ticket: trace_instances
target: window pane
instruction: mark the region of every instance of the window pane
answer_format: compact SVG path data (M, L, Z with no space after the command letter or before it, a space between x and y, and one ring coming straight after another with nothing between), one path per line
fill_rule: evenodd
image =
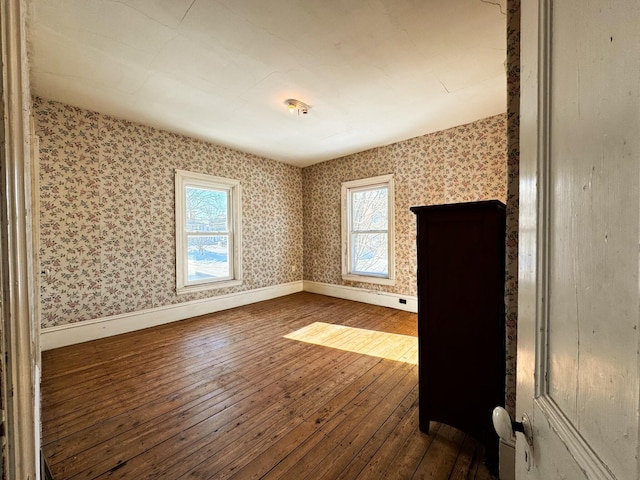
M382 275L388 275L388 233L354 233L352 236L352 273L362 273Z
M388 230L388 190L386 186L374 189L357 191L352 192L352 231Z
M226 278L230 277L229 253L229 247L228 236L201 236L187 235L188 249L187 255L188 259L188 281L215 280L221 278Z
M224 232L228 231L228 192L225 190L216 190L200 188L188 186L186 189L186 228L187 232Z

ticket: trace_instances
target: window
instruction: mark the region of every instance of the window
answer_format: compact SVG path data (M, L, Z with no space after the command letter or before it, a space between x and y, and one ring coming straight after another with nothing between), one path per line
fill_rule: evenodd
M178 293L183 293L242 284L240 247L241 243L241 190L240 181L183 171L176 170L175 204L176 208L176 289Z
M392 174L342 183L342 227L343 249L342 276L344 280L391 285L395 285L394 252L394 187Z

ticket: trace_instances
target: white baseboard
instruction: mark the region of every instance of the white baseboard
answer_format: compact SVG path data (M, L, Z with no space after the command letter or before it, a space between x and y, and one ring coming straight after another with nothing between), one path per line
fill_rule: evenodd
M417 313L417 297L364 289L338 285L329 284L305 280L303 289L308 292L315 293L366 303ZM401 303L400 300L406 300L406 303Z
M188 302L106 317L42 329L40 333L40 346L43 351L143 329L206 314L237 307L294 293L304 291L413 312L417 312L417 297L309 281L298 281L285 284ZM406 300L406 304L400 303L401 298Z
M302 291L303 287L303 280L289 283L188 302L117 315L81 322L42 329L40 333L40 345L42 350L47 350L130 332L189 318L283 296Z

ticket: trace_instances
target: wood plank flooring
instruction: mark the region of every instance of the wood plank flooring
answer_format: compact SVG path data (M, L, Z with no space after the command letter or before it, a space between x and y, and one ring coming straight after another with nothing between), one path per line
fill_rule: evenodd
M306 293L301 293L150 329L50 351L43 352L42 408L43 448L55 479L291 479L492 479L482 462L482 448L471 438L449 426L433 423L430 436L418 430L416 314Z

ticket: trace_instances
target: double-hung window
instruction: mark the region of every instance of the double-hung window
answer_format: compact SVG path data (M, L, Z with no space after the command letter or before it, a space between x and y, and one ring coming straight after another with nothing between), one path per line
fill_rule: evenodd
M241 188L240 181L202 174L176 170L175 180L176 230L176 291L182 293L238 285L242 283L241 264Z
M342 183L342 233L343 245L342 276L344 280L391 285L395 284L394 251L394 185L392 174Z

